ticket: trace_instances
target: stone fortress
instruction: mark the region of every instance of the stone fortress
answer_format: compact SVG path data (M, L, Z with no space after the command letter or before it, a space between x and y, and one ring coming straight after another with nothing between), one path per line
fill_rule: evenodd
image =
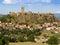
M42 13L44 14L40 13L42 14L38 13L33 13L29 11L30 12L25 12L25 11L24 7L21 7L21 11L18 13L13 12L9 12L9 15L18 17L21 24L22 23L37 23L35 24L39 23L48 22L52 22L53 18L55 22L55 19L56 21L54 14L50 13L45 13L47 14Z

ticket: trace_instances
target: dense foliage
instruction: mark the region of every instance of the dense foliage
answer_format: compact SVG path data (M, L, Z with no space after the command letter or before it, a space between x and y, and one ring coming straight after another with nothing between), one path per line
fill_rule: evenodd
M9 40L8 36L4 36L4 35L0 33L0 45L8 45L9 44Z
M47 40L48 45L58 45L59 43L58 42L58 38L54 36L51 36L48 40L48 42Z
M42 32L42 30L38 29L29 30L28 28L21 29L17 28L15 30L11 30L10 32L10 30L4 29L0 27L0 31L3 35L7 35L9 37L9 41L12 42L24 42L28 41L31 42L35 42L34 39L35 37L33 36L39 36Z

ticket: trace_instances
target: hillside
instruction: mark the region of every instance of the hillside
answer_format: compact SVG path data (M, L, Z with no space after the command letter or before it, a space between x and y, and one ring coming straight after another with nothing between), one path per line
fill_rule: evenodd
M33 23L38 24L46 22L52 22L57 21L56 16L55 18L54 14L48 13L50 14L44 14L32 13L24 13L23 16L20 12L17 16L17 14L10 14L0 17L0 20L3 22L7 22L20 23L25 23L29 24Z

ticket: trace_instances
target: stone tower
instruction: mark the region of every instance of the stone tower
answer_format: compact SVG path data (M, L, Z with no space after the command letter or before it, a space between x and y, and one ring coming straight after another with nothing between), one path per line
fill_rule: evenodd
M21 13L23 16L24 12L24 7L21 7Z
M25 14L24 7L21 7L21 23L25 23Z

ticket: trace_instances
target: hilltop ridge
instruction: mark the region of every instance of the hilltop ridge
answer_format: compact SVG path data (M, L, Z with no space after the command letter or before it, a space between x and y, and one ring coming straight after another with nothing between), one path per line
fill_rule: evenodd
M0 17L0 21L5 22L9 22L18 23L24 23L29 24L33 23L38 24L42 24L46 22L53 22L57 21L56 16L55 18L54 14L50 13L43 14L37 13L33 13L29 11L30 12L26 12L25 13L24 8L24 7L21 8L21 12L17 13L13 12L9 12L9 14L4 16ZM4 21L4 20L5 20L6 21Z

